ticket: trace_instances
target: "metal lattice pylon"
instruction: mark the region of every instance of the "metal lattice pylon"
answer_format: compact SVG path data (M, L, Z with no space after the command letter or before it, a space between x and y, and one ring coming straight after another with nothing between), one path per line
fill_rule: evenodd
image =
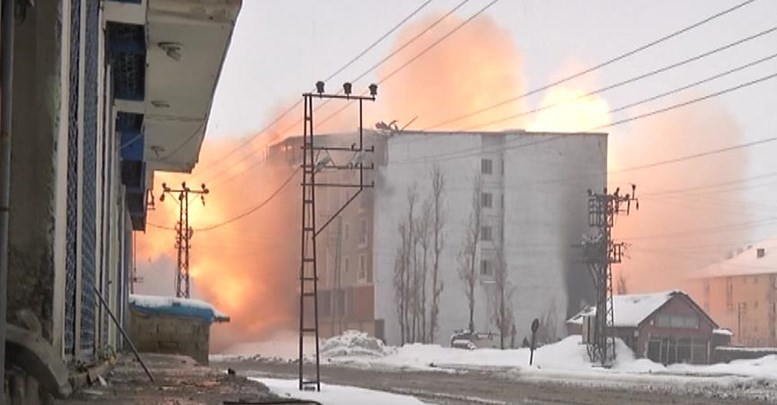
M299 337L298 382L300 390L313 389L320 391L319 317L318 306L317 236L366 188L373 187L365 184L363 156L365 152L374 152L374 148L365 149L363 141L363 100L374 101L377 91L377 85L370 85L370 96L352 96L350 82L344 85L344 94L324 94L324 82L316 83L317 93L303 93L304 108L303 117L302 196L301 257L299 279ZM328 146L315 146L314 141L314 113L313 102L315 98L341 99L358 101L359 113L359 142L346 147ZM354 189L355 193L330 217L319 227L316 222L316 187L328 187ZM358 172L358 183L350 184L316 182L316 174L326 170L353 170ZM305 372L306 361L305 340L306 335L314 338L314 352L312 357L314 372ZM338 165L329 152L354 153L349 164Z
M588 206L589 216L589 226L597 228L598 232L596 236L583 242L584 251L586 262L596 290L594 323L587 349L591 361L605 366L612 363L616 358L615 347L613 295L613 288L612 265L622 262L623 243L613 243L612 238L612 232L615 216L621 213L629 214L631 201L637 201L634 194L636 186L632 186L632 194L621 195L618 188L613 194L608 194L606 188L602 194L589 192Z

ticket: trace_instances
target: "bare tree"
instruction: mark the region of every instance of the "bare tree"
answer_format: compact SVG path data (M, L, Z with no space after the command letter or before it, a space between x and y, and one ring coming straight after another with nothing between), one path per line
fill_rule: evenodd
M478 245L480 240L482 201L482 180L479 173L474 182L472 198L471 204L472 208L459 255L459 277L463 284L464 289L468 304L469 314L469 320L468 327L470 332L474 332L475 287L477 280L477 269L476 264L478 249Z
M434 343L434 337L438 327L439 305L440 296L444 286L441 278L439 274L440 260L444 244L444 237L443 233L445 222L445 215L443 207L445 192L445 177L441 169L438 165L434 165L431 171L432 185L432 222L431 226L433 237L432 287L431 285L432 293L429 329L429 341Z
M421 250L419 253L421 257L418 291L418 310L420 319L419 324L419 337L422 343L427 343L427 292L428 266L428 260L432 234L432 200L427 198L422 206L421 215L417 223L416 233Z
M397 252L395 258L393 283L397 308L396 306L400 329L400 339L403 346L406 342L406 332L407 294L408 290L406 284L407 276L406 278L407 269L406 265L407 247L408 246L406 242L407 236L406 224L403 223L398 226L402 244L397 248Z
M500 349L506 349L505 339L514 326L512 303L514 288L510 281L503 250L499 242L495 242L497 257L493 264L494 272L494 278L492 300L492 320L499 332L500 336Z
M413 335L410 327L414 321L411 316L416 311L411 311L413 308L413 291L416 277L412 265L415 260L415 249L416 241L414 233L415 228L414 223L415 219L414 212L418 197L417 186L414 184L408 187L407 192L407 229L405 264L405 271L406 279L404 284L406 290L405 315L405 321L407 337L406 341L413 341Z

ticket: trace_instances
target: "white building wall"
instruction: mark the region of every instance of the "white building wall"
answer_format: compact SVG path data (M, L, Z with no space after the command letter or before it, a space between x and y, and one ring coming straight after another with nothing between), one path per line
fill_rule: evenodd
M393 136L387 143L387 165L378 168L375 193L375 256L376 319L384 319L387 343L399 344L400 335L393 278L395 253L401 241L397 227L407 213L407 188L416 185L419 195L417 210L431 193L430 171L436 163L446 176L444 246L440 268L444 285L440 303L439 329L436 335L436 343L447 344L453 331L468 327L468 308L463 284L458 275L458 257L469 218L474 180L481 172L481 158L493 159L492 175L483 175L483 190L493 194L493 208L483 209L482 222L493 226L494 237L498 242L503 226L505 259L515 291L513 301L518 343L526 336L532 319L548 317L559 337L564 336L563 323L570 308L579 306L570 302L570 291L591 282L574 246L587 231L587 190L604 188L606 176L606 135L564 135L552 141L547 141L552 135L521 133L513 135L491 134L442 134L402 134ZM476 289L475 327L480 331L496 331L490 316L489 303L492 285L487 277L480 277ZM480 276L480 259L495 256L495 242L481 242L477 265ZM582 283L568 274L582 272Z
M533 319L547 320L550 335L559 338L565 336L564 322L571 313L581 308L579 300L581 296L592 298L586 291L590 292L590 277L580 255L581 250L572 246L580 243L583 234L588 233L587 204L587 189L602 191L606 180L606 135L540 135L523 134L507 136L505 152L504 198L505 202L505 254L511 283L515 287L514 310L518 342L530 334L530 326ZM552 136L560 136L552 141L547 140Z

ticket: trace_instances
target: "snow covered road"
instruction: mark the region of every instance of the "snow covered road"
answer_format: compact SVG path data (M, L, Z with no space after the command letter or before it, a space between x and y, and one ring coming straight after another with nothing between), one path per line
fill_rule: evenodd
M717 377L687 377L679 382L675 376L659 376L655 379L644 375L641 380L635 380L633 375L626 375L619 378L584 376L571 376L560 374L525 375L506 371L465 371L399 370L359 369L334 365L324 365L322 369L322 378L326 383L354 386L380 391L413 396L426 403L453 405L475 404L488 405L515 404L588 404L592 405L629 404L643 405L652 404L692 404L696 405L751 404L773 403L765 399L770 398L774 401L777 388L770 383L749 377L732 377L723 385ZM294 363L257 360L212 361L214 367L230 367L249 377L295 379L297 369Z

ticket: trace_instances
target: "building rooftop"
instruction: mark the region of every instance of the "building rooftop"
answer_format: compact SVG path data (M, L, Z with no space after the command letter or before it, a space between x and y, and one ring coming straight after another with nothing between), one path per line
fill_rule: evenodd
M750 246L745 250L731 258L708 266L690 275L689 279L699 279L721 277L726 277L777 273L777 237L772 239L766 240Z
M646 294L635 294L617 295L613 296L614 327L636 327L671 299L679 294L687 297L687 294L679 290L671 290L662 292ZM584 316L596 315L596 307L590 306L585 308L579 313L567 321L567 324L581 324Z
M131 294L129 298L130 307L142 313L194 318L198 318L210 323L215 322L229 322L230 318L226 315L207 302L195 299L190 299L162 296L155 296L139 295Z

